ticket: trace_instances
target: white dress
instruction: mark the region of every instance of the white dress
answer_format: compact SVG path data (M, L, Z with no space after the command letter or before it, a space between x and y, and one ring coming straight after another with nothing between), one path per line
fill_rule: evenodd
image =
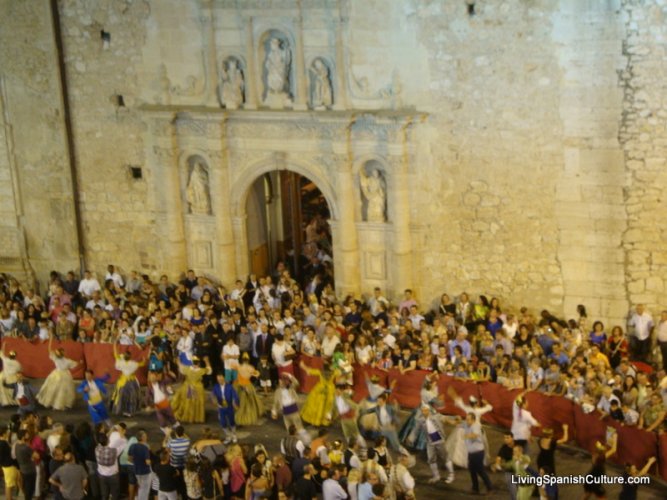
M16 382L16 374L22 370L21 364L15 360L0 354L1 360L2 358L3 370L0 374L0 406L17 405L17 404L13 397L13 389L5 387L3 383L12 384Z
M52 354L48 357L55 363L55 368L45 380L40 390L37 395L37 401L43 406L47 408L52 408L56 410L62 410L72 408L75 400L75 390L74 381L70 369L75 367L77 363L65 357L60 358Z
M449 457L456 466L463 468L468 468L468 454L465 442L465 433L463 425L459 425L455 429L449 436L446 442L446 447ZM481 416L489 412L494 408L488 404L482 407L472 406L466 405L459 397L455 401L455 405L460 408L466 413L475 413L477 420L481 425ZM485 447L484 465L490 464L488 439L484 429L482 426L482 437Z

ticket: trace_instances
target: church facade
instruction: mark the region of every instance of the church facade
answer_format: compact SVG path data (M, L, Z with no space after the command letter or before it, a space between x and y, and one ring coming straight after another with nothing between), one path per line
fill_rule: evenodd
M438 300L441 292L495 295L513 306L526 305L573 317L576 304L585 303L592 315L620 323L633 302L659 308L667 277L667 226L663 221L667 203L667 60L664 56L667 8L660 0L589 2L573 0L400 0L72 0L52 2L0 0L0 270L45 282L51 269L104 269L108 263L151 275L166 273L173 279L188 267L228 284L250 272L248 199L252 184L264 174L287 169L309 178L322 191L330 210L336 287L341 294L367 292L378 285L394 296L411 287L425 305Z

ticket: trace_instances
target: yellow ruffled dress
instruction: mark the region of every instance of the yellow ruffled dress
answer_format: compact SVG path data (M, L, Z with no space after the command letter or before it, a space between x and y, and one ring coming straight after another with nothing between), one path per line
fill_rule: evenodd
M203 376L211 371L210 369L193 366L187 366L181 365L181 372L184 376L185 380L176 392L171 402L171 406L177 420L182 423L203 423L205 420L205 392L202 380Z
M264 411L263 406L250 379L242 375L242 370L239 369L236 389L239 396L239 407L235 414L235 421L237 425L244 426L255 425Z
M70 369L76 367L77 363L67 358L50 355L50 359L55 363L55 369L47 376L36 397L38 402L44 407L56 410L65 410L73 407L75 400L75 387L73 378Z
M313 388L308 395L304 404L300 412L301 418L305 422L315 426L325 426L331 424L331 419L335 396L335 387L334 380L338 373L334 371L327 380L320 370L305 368L305 371L310 375L315 376L319 376L319 381Z

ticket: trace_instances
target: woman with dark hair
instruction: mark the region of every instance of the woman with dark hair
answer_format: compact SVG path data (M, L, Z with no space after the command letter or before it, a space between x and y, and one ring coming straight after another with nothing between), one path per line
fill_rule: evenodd
M604 329L604 324L600 321L595 321L593 324L593 328L589 335L589 341L593 344L598 345L603 353L606 347L607 335Z
M606 492L602 482L606 473L606 460L616 453L617 445L617 436L614 432L611 446L609 447L597 441L591 457L592 465L586 476L591 476L592 480L584 485L584 494L583 499L586 500L593 496L597 498L606 498Z
M607 341L606 349L612 369L616 369L620 363L622 359L628 356L629 348L628 343L620 326L614 326L611 331L611 334Z
M455 316L456 314L456 304L453 302L448 294L444 293L441 297L441 301L439 306L438 311L441 316L445 316L448 314Z

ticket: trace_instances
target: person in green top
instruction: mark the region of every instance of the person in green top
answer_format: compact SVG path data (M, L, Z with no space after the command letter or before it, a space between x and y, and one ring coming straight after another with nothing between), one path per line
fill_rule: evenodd
M519 444L514 444L512 460L505 462L503 468L509 471L513 474L515 482L517 477L527 477L531 475L527 469L530 464L531 459L528 455L524 454L523 446ZM530 500L533 490L533 484L518 484L516 499L519 500Z

